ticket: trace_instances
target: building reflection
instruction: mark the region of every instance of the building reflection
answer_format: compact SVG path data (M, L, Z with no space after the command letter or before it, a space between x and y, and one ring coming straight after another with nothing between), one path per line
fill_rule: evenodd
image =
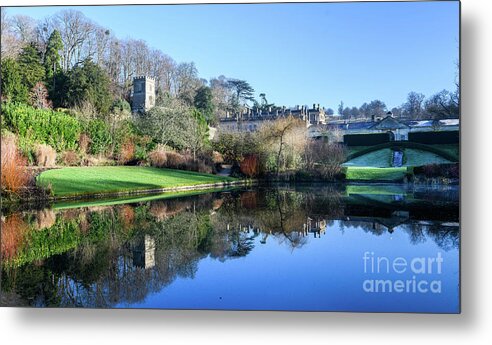
M151 235L145 235L134 248L132 252L133 256L133 266L147 269L151 268L155 266L155 253L156 249L155 240Z

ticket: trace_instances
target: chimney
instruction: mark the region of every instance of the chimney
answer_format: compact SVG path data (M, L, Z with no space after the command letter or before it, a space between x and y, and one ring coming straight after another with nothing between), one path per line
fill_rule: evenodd
M316 110L316 104L313 104L313 110Z

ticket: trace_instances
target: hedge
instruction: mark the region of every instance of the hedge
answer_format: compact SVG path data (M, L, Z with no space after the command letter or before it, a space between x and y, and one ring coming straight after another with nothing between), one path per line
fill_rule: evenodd
M373 146L360 150L349 155L346 160L348 161L355 158L369 153L375 151L387 148L395 148L402 149L409 148L414 149L431 152L444 158L451 161L455 162L459 161L459 157L439 148L429 145L419 143L403 141L393 141Z
M58 152L66 150L75 150L77 147L77 142L81 129L81 125L78 120L73 117L62 112L59 112L48 109L36 109L30 106L24 104L8 103L2 103L2 112L4 123L7 129L17 134L21 137L31 142L36 142L50 145Z
M433 131L431 132L410 132L407 139L411 142L426 144L459 144L459 131Z
M373 134L348 134L344 135L343 140L344 138L344 144L348 146L369 146L381 144L389 142L390 138L389 133L377 133Z

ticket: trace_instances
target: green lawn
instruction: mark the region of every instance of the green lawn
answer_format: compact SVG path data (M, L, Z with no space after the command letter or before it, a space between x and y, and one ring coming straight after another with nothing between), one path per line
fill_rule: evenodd
M350 160L343 165L347 166L368 167L377 167L384 168L391 167L392 157L392 150L388 148L368 153Z
M420 150L410 149L405 149L405 166L420 166L430 164L447 164L452 162L436 154L429 152Z
M359 167L354 167L350 166L352 167L347 167L347 174L346 176L347 180L364 180L368 181L372 180L389 181L394 181L402 179L407 171L406 167L390 168Z
M385 148L365 154L361 156L352 159L344 163L344 166L369 167L377 167L384 168L391 167L393 152L390 148ZM452 163L452 162L434 153L417 149L405 148L404 151L404 166L418 166L430 164L443 164ZM454 148L450 145L442 145L440 148L451 154L455 155L456 144Z
M234 178L178 170L147 167L121 166L102 166L98 167L74 167L49 170L42 173L37 177L37 184L46 188L50 183L54 196L70 196L101 193L108 193L176 187L234 181Z
M440 149L449 153L456 157L459 161L459 145L457 144L437 144L435 145L430 145L433 147Z

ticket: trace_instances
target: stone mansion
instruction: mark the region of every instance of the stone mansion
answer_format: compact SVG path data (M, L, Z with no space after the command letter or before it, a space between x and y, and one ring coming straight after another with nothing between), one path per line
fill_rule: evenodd
M221 118L218 129L222 132L253 132L258 130L263 123L283 117L293 116L302 120L305 121L307 127L314 125L321 125L326 123L325 109L314 103L312 108L305 106L297 106L294 108L286 108L285 106L281 108L264 110L249 108L251 107L246 107L240 112L232 115L228 114L225 118Z

